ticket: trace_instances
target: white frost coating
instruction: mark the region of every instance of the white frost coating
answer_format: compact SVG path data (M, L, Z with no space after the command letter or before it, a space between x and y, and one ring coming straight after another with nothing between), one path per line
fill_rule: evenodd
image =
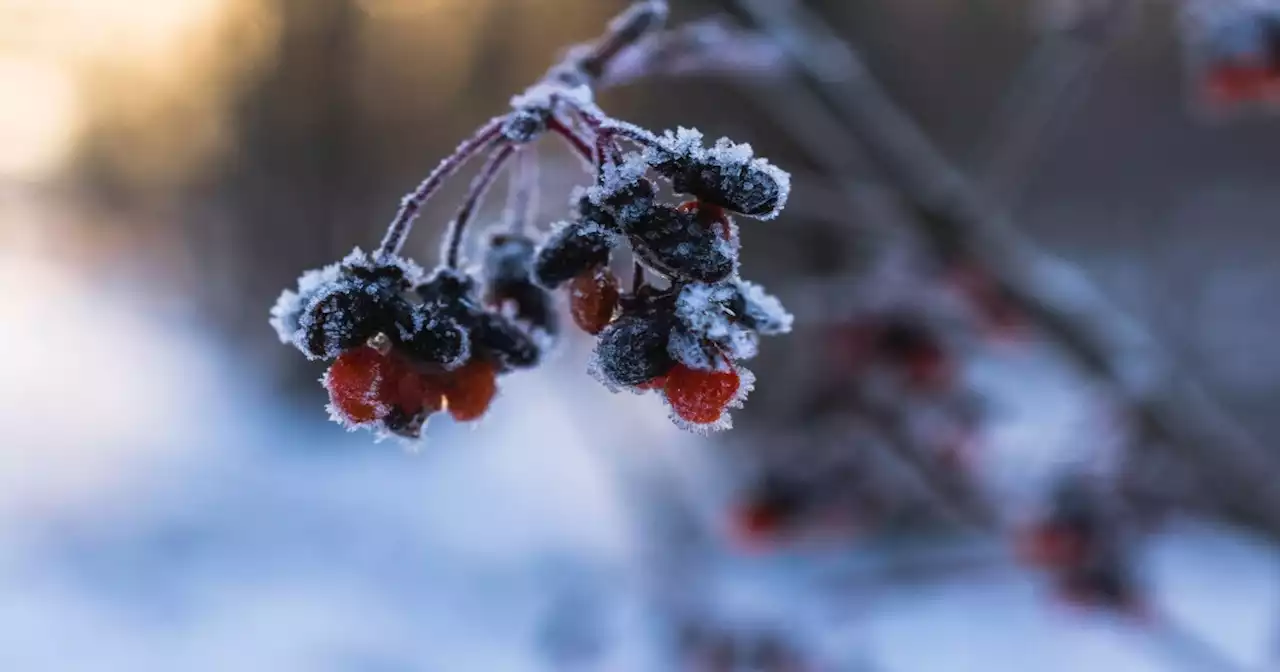
M614 382L604 371L598 351L593 350L587 365L586 372L608 390L612 393L616 394L621 391L623 387Z
M530 87L523 92L512 97L509 104L514 108L523 109L552 110L557 99L564 101L575 107L590 110L594 109L593 95L590 87L583 85L570 87L554 82L543 82Z
M777 202L773 210L765 214L751 216L757 219L766 220L776 218L785 207L791 190L791 175L762 157L755 157L753 147L747 143L737 143L727 138L719 138L711 148L703 148L704 135L698 129L680 127L674 132L667 130L657 139L654 145L646 148L644 154L646 161L653 165L661 163L675 155L699 162L715 165L726 175L736 175L741 167L751 167L764 173L776 183L778 190ZM749 182L722 187L726 192L733 191L733 187L751 189L755 185Z
M728 409L742 408L747 397L754 389L756 378L753 372L743 366L734 366L739 376L739 386L734 396L726 406L724 411L715 423L703 424L692 423L682 418L677 414L667 398L663 395L664 403L669 407L669 417L675 425L687 431L702 435L733 429L732 417Z
M587 190L587 196L591 203L598 206L603 206L604 201L614 195L637 184L644 176L648 168L643 155L638 152L630 152L624 155L621 163L608 162L603 165L600 176L600 182Z
M778 298L767 293L762 286L749 281L739 280L737 284L739 289L746 301L748 314L756 323L757 331L762 335L777 335L790 333L793 327L794 316L787 311Z
M379 420L360 423L354 422L332 403L332 399L325 407L330 419L344 428L347 432L353 432L359 429L379 427L383 423ZM382 380L382 373L379 369L376 375L371 379L369 387L362 395L361 400L373 407L375 417L384 417L391 411L390 407L378 399L376 392ZM320 381L325 388L329 390L330 373L327 369Z

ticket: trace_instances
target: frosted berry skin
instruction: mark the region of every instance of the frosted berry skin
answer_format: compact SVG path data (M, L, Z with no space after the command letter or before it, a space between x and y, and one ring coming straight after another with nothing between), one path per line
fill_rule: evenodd
M477 300L478 289L475 280L469 275L453 269L442 268L436 270L428 280L414 288L425 304L455 321L469 334L470 357L490 360L496 362L500 371L536 366L541 356L540 348L530 335L505 316L484 309Z
M455 421L464 422L475 421L484 416L497 393L497 380L498 370L492 362L481 359L473 359L461 368L450 373L442 386L444 399L449 413Z
M406 338L402 338L401 348L404 353L420 363L448 368L453 368L463 363L470 354L470 338L468 334L456 320L446 315L441 314L437 307L420 305L413 308L413 328Z
M624 315L608 326L599 336L595 351L596 369L605 382L615 386L626 387L636 386L666 375L675 364L668 352L667 341L671 326L669 321L647 316Z
M292 326L291 342L310 359L332 359L343 351L361 345L377 332L398 336L412 331L412 305L403 297L410 283L404 267L395 263L371 263L357 251L340 265L313 272L309 275L325 277L315 280L313 286L296 294L286 291L277 307L277 329L283 332ZM279 306L284 305L291 294L294 298L295 314L283 315Z
M711 161L663 152L652 165L655 170L671 180L673 189L678 193L689 194L700 200L739 214L758 217L766 216L778 209L782 198L783 189L770 172L750 163L718 164Z
M706 370L696 369L677 363L666 375L665 395L674 413L683 420L694 425L711 425L719 422L730 405L737 398L741 383L738 372L732 367L722 370Z
M713 283L728 279L736 270L737 262L733 245L714 230L700 222L696 213L684 212L675 207L660 205L650 209L645 217L619 221L620 229L627 235L633 251L645 266L676 281Z
M608 265L614 236L599 223L592 221L577 221L564 225L555 231L538 250L532 267L533 279L540 285L549 289L555 289L585 272Z
M600 267L593 270L582 273L569 283L570 307L571 316L578 327L588 334L597 335L610 323L618 304L620 295L616 276L607 267Z

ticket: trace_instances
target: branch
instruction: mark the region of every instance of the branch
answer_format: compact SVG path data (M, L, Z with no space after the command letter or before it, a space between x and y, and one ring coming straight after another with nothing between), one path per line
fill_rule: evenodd
M1147 333L1116 307L1078 270L1045 253L1016 231L1007 215L990 207L914 124L896 106L854 53L817 17L792 0L733 0L764 32L772 36L795 61L801 78L840 118L847 129L920 213L919 224L933 243L944 251L960 254L986 267L1003 290L1084 368L1110 383L1131 407L1145 436L1165 442L1190 462L1222 497L1228 510L1280 537L1280 466L1275 457L1236 424L1209 397L1199 383L1178 367Z

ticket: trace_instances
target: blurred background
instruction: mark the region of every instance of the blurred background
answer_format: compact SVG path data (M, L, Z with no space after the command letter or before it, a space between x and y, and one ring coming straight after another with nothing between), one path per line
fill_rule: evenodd
M593 39L625 0L0 0L0 519L0 669L17 671L220 670L383 672L454 670L757 670L761 671L1280 670L1280 452L1277 221L1280 205L1279 30L1265 40L1268 2L1217 1L1256 8L1233 19L1250 36L1223 44L1201 16L1170 0L672 0L672 26L703 21L686 58L660 62L597 97L610 114L658 130L684 125L743 141L792 173L796 191L779 221L742 223L744 274L776 292L798 316L794 334L764 343L755 391L730 432L707 438L672 427L658 398L610 394L584 373L592 340L569 336L550 365L509 377L488 418L474 428L436 419L414 448L347 433L327 420L320 368L280 345L267 323L268 307L299 273L376 244L402 193L575 43ZM565 218L570 188L587 180L574 156L551 142L543 153L542 225ZM467 180L455 179L427 209L405 251L428 264ZM929 157L897 163L884 116L920 125ZM1272 70L1257 86L1239 84L1225 69L1240 59ZM959 187L937 175L939 165L965 176Z

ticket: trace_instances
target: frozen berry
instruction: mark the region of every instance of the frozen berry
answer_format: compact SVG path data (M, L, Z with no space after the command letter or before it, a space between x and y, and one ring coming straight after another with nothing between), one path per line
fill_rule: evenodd
M632 248L639 260L654 271L679 281L715 283L724 280L734 273L737 264L736 253L732 243L720 237L719 233L706 227L698 221L697 215L668 206L654 206L645 218L620 224L629 238Z
M711 371L695 369L678 364L667 373L666 397L676 415L685 421L697 425L711 425L719 422L727 408L737 397L741 382L738 372L732 367L722 370Z
M699 200L748 216L766 218L775 216L785 205L789 189L789 175L754 155L750 145L740 145L722 138L710 149L702 147L703 136L697 131L683 128L674 133L666 133L646 155L646 159L656 171L671 180L673 189L679 193L694 195Z
M446 390L444 394L445 404L450 415L459 422L466 422L479 419L486 413L497 391L496 377L497 371L493 364L481 359L474 359L448 375Z
M331 408L335 416L351 426L371 424L384 416L390 411L380 396L380 387L390 360L372 348L360 347L348 351L338 356L330 366L323 380L330 397Z
M537 365L541 359L542 351L532 335L504 316L493 312L482 312L474 317L471 332L472 353L473 359L489 359L498 364L501 370L530 368Z
M413 316L413 330L403 341L403 349L405 353L419 363L451 368L466 360L470 352L470 342L469 335L454 318L442 314L433 306L415 306Z
M558 332L558 319L550 292L533 282L532 270L536 249L533 240L527 236L508 233L500 233L490 237L483 268L485 284L485 303L492 308L510 316L531 328L553 335Z
M586 271L608 264L615 235L599 223L592 221L579 221L562 225L552 233L537 252L533 265L533 279L539 284L549 289L555 289L564 283Z
M592 335L599 334L611 321L619 299L618 281L612 271L606 267L599 267L591 271L580 274L569 283L570 311L576 325L584 331Z
M393 350L382 352L372 347L362 346L344 352L334 360L322 381L330 395L331 409L336 419L351 426L367 425L382 420L395 411L411 416L422 411L425 380L407 359Z
M592 369L607 385L629 387L645 383L666 374L674 364L667 350L667 341L671 323L655 319L635 316L625 316L616 320L600 333L596 348Z

